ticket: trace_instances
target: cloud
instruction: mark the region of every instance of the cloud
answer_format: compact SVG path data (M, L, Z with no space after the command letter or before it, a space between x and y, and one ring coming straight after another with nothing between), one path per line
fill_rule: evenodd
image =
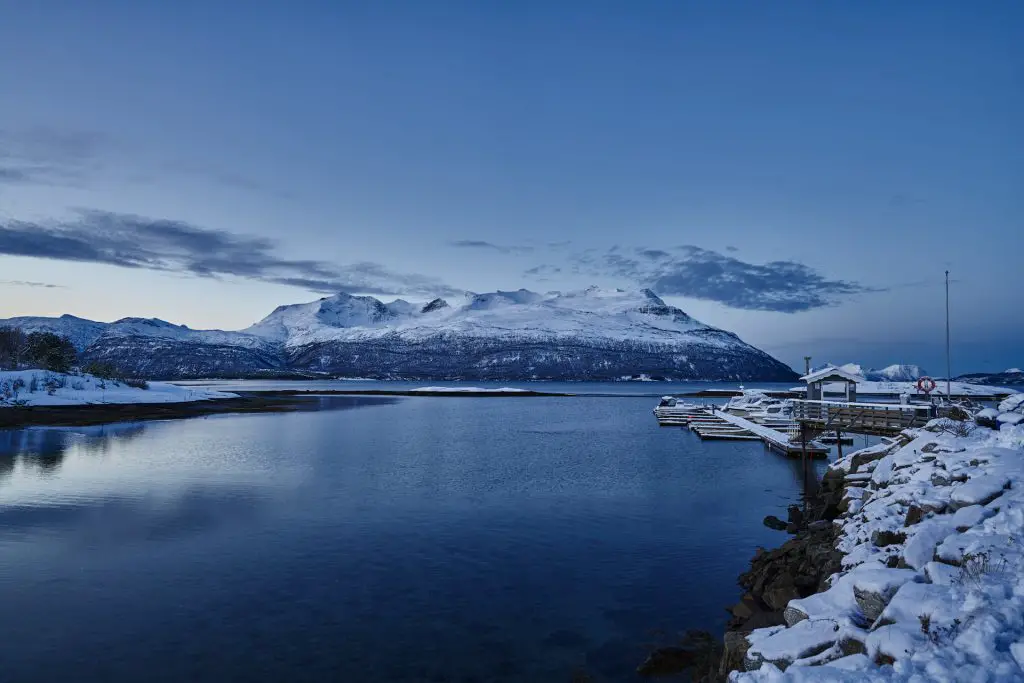
M0 129L0 185L27 184L74 184L80 181L90 169L95 167L98 153L105 140L100 134L82 131L59 131L45 127L35 127L28 129Z
M229 276L298 287L321 293L351 291L375 294L396 294L454 295L462 293L431 276L397 273L377 263L363 262L342 266L316 260L282 258L275 253L277 246L272 240L199 227L187 222L94 210L80 210L72 220L41 223L13 220L0 223L0 254L58 260L104 264L122 267L182 273L213 278Z
M544 264L542 264L528 269L524 271L524 276L542 277L544 276L560 274L563 271L561 267Z
M499 245L491 242L479 240L457 240L449 243L450 246L461 248L492 250L504 254L521 254L532 253L535 247L529 246Z
M0 280L0 285L40 288L45 288L49 289L56 288L64 288L64 286L55 284L31 281L15 280Z
M793 313L835 305L843 297L874 290L854 282L828 279L806 265L792 261L774 261L762 264L749 263L733 257L691 245L676 247L681 255L671 255L660 250L636 249L629 251L611 249L602 254L582 253L573 258L576 272L610 275L632 280L663 295L676 295L719 302L732 308Z
M725 250L729 252L738 252L739 248L730 245L725 247Z

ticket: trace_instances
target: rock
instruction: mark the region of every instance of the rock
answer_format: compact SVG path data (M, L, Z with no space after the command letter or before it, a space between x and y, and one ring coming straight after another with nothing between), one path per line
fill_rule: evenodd
M770 586L761 597L769 607L774 610L784 610L790 600L794 600L799 598L800 594L794 583L792 577L786 574Z
M749 647L749 643L745 634L737 631L727 631L724 637L724 650L719 669L719 674L724 677L728 675L730 671L741 670Z
M922 508L916 505L911 505L907 512L904 522L904 527L908 527L918 523L923 519L924 515Z
M855 454L851 460L851 472L858 472L860 467L867 463L876 461L882 459L888 453L888 449L885 450L862 452Z
M786 623L782 612L778 611L765 611L761 610L756 613L742 625L741 631L745 632L749 632L757 629L780 625Z
M800 609L799 609L788 604L783 613L783 619L787 626L792 626L799 622L809 618L807 614Z
M943 472L936 472L931 475L930 480L933 486L947 486L951 484L951 479L949 475Z
M696 661L697 653L693 650L675 646L656 648L637 669L637 673L646 677L655 677L673 675L681 672L692 665Z
M855 654L866 654L867 650L865 644L859 640L848 635L846 635L839 643L840 649L844 656L847 656Z
M888 530L877 530L872 534L871 539L872 543L877 547L885 547L892 544L903 543L906 539L906 534L902 532L895 532Z
M757 601L751 593L747 593L742 597L740 602L733 606L730 610L734 617L744 620L749 620L756 613L760 611Z
M808 527L809 531L815 532L822 531L831 527L831 523L826 520L818 520L810 523Z
M790 505L788 508L788 523L799 527L804 524L804 515L800 507L796 505Z
M956 488L953 492L950 499L950 509L955 511L961 508L973 505L986 505L1001 495L1005 489L1009 487L1010 483L1008 477L989 474L984 474L972 478L961 486Z
M776 530L782 531L787 529L787 523L773 515L769 515L764 518L763 523L766 527Z

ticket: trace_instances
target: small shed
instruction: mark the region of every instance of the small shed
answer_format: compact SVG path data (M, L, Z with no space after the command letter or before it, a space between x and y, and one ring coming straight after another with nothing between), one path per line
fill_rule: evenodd
M856 392L857 383L864 380L860 376L839 368L830 366L801 377L807 384L806 400L823 400L824 394L824 388L825 384L840 383L845 384L845 401L855 403L857 399Z

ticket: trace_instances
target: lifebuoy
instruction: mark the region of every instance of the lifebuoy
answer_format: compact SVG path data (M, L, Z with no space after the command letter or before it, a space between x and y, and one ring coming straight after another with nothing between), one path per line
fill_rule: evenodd
M919 390L927 394L928 394L936 388L937 384L932 378L925 376L918 379L916 385Z

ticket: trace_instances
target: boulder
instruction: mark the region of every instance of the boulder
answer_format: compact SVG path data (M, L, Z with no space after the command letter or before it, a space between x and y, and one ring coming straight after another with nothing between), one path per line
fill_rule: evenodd
M896 532L888 530L877 530L872 533L871 540L876 547L885 547L894 544L906 542L906 534L902 532Z
M766 527L776 530L783 531L787 529L787 523L784 521L773 515L769 515L764 518L763 523Z
M924 512L921 507L915 505L911 505L906 514L904 522L904 527L908 527L918 523L924 518Z
M745 634L738 631L729 631L725 633L724 642L724 650L719 669L719 674L723 677L727 676L731 671L739 670L743 669L745 657L749 648L749 643Z

